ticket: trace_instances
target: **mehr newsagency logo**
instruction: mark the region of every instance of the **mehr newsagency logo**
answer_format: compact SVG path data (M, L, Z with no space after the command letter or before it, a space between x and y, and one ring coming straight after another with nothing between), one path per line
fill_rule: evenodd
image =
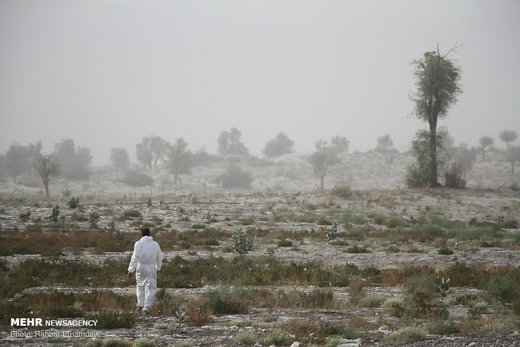
M11 327L85 327L96 328L98 320L70 319L52 319L32 318L11 318Z

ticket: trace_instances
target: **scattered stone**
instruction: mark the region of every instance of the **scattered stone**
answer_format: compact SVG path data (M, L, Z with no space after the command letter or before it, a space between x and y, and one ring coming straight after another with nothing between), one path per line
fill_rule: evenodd
M300 345L300 343L296 341L292 343L290 347L299 347Z
M360 346L362 341L358 338L359 339L351 340L342 340L342 343L337 346L338 347L358 347Z

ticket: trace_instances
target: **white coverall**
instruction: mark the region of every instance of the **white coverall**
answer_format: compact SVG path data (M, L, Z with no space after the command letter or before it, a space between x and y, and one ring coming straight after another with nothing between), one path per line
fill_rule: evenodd
M151 236L144 236L136 242L135 242L133 254L128 268L128 272L136 272L136 282L137 306L146 310L150 310L153 306L154 302L154 297L157 287L157 275L156 271L160 271L162 264L162 254L158 243L154 241Z

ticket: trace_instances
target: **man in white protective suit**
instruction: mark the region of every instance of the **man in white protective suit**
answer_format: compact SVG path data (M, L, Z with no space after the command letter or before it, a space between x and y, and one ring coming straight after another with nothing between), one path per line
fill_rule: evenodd
M146 313L150 312L154 303L154 297L157 287L157 271L161 270L162 262L162 254L158 243L151 237L149 228L143 228L141 231L142 238L134 243L134 249L128 269L128 276L132 277L133 273L136 272L136 281L137 309L142 310Z

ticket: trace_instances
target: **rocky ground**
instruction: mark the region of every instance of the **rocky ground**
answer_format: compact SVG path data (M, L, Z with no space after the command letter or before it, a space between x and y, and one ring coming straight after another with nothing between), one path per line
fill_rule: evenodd
M117 229L133 238L138 237L134 233L139 227L135 220L120 218L126 211L138 209L142 214L141 223L159 223L161 228L181 233L192 229L193 225L206 223L209 215L213 218L212 227L229 233L246 228L253 228L266 234L282 232L297 235L290 248L278 248L275 239L258 239L248 257L266 256L273 249L275 258L285 263L320 262L328 266L350 263L362 268L373 266L379 269L400 269L410 266L426 265L438 269L449 267L457 261L470 265L482 264L491 267L508 266L517 267L520 262L520 249L516 244L500 244L480 248L480 240L463 242L459 245L456 240L447 240L446 245L455 251L450 255L438 254L439 244L413 240L390 242L378 237L370 237L348 241L348 245L358 245L369 249L371 253L347 253L343 245L335 245L303 235L311 231L322 232L318 223L293 220L307 214L320 213L326 217L327 211L349 211L358 219L338 225L340 233L352 227L382 235L390 227L374 223L372 215L379 214L410 222L424 215L437 215L452 221L494 223L499 219L520 220L520 193L511 184L507 163L495 165L496 175L488 175L493 168L491 163L477 163L468 181L473 188L465 190L402 190L402 173L410 158L404 157L396 160L391 171L399 174L385 179L383 172L388 169L372 154L372 164L366 166L357 154L352 154L343 174L333 172L330 182L351 184L356 189L347 200L330 194L302 193L284 193L305 186L312 192L315 179L311 175L303 174L305 163L292 157L278 159L286 162L284 166L259 168L254 192L230 195L211 185L211 176L219 171L217 167L184 180L184 189L171 194L172 186L167 182L163 187L132 189L98 176L85 184L60 182L50 188L56 193L68 189L81 197L81 212L84 216L96 210L100 214L99 229L109 228L113 222ZM245 332L263 337L277 327L295 321L318 325L323 322L356 325L365 333L359 338L336 341L347 346L381 346L397 321L381 306L373 308L347 305L351 294L350 288L332 287L335 305L330 309L275 309L251 307L247 314L212 316L214 321L201 327L178 326L176 317L155 314L138 316L134 329L96 330L98 338L116 337L133 341L141 337L153 339L161 346L189 342L198 346L236 345L236 334ZM2 232L20 232L47 219L54 205L61 205L61 217L69 221L77 211L65 207L69 197L55 196L51 202L44 201L33 188L17 187L5 182L0 185L2 196L0 219ZM519 345L520 335L515 331L506 334L478 335L427 335L425 339L410 346L494 346ZM79 338L27 338L10 336L12 328L5 326L0 330L0 345L81 345L86 341ZM215 248L198 247L165 251L165 260L180 256L186 259L213 256L227 258L235 256L227 250L231 245L228 239ZM127 258L131 251L95 253L86 249L82 251L62 252L61 259L79 259L102 263L107 259ZM467 306L452 304L457 296L479 293L475 288L452 287L444 299L453 317L467 316ZM220 286L213 284L198 288L167 288L165 292L187 299L199 296ZM403 295L403 286L365 287L366 296L399 297ZM272 292L311 292L316 287L287 285L261 287ZM40 254L12 254L1 257L11 267L28 258L41 258ZM90 288L72 288L58 284L54 286L29 288L30 293L54 289L64 292L81 292ZM133 296L134 287L97 288ZM88 221L73 222L78 229L88 229ZM30 210L31 218L26 223L20 219L20 214ZM491 307L481 319L492 320L495 313ZM207 191L194 194L187 188L203 186ZM517 228L509 228L505 232L516 233ZM300 346L308 345L307 341L299 339ZM150 196L153 202L151 207L146 203ZM390 245L399 252L388 252ZM17 333L30 331L18 328Z

